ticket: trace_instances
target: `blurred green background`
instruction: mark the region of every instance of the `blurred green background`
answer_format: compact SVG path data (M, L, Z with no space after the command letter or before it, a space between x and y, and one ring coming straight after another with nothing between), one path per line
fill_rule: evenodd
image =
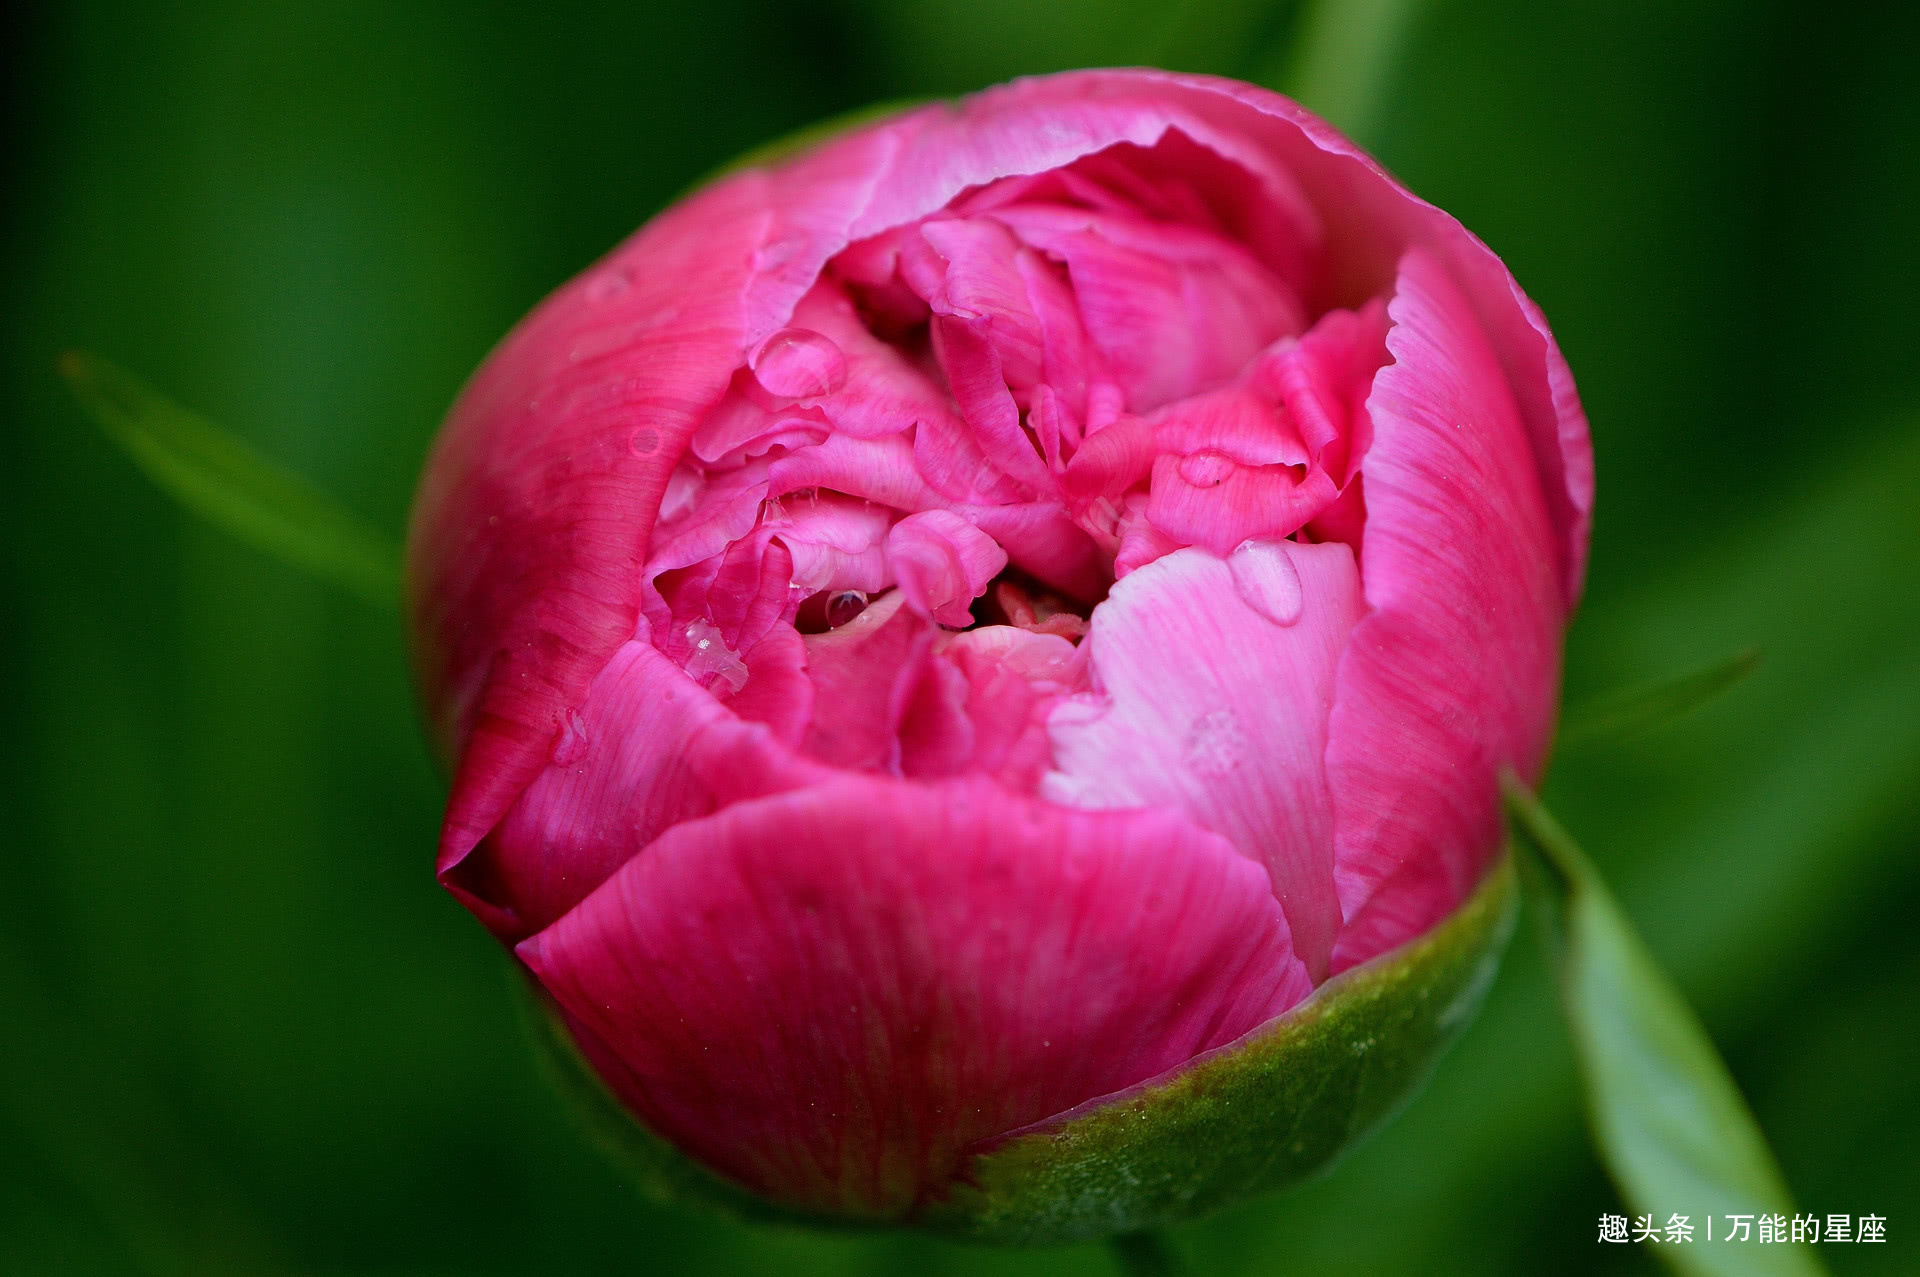
M963 91L1025 70L1146 61L1273 81L1286 68L1294 10L1253 0L758 3L534 5L347 0L304 6L204 2L13 7L4 21L6 136L0 696L7 711L0 822L0 1271L15 1273L1110 1272L1103 1250L979 1252L912 1237L825 1238L666 1213L633 1198L546 1091L515 1015L504 957L431 878L441 784L415 725L396 623L197 524L151 487L77 410L52 371L64 346L106 352L282 459L397 535L427 440L463 377L519 314L713 165L768 137L873 100ZM1364 135L1391 168L1488 239L1553 319L1592 412L1601 489L1590 593L1569 645L1570 703L1761 645L1763 670L1726 698L1660 731L1563 750L1548 791L1722 1045L1808 1211L1888 1216L1889 1246L1822 1248L1837 1273L1915 1272L1920 1179L1920 388L1911 305L1920 292L1920 11L1911 6L1672 0L1429 0ZM1405 1115L1322 1182L1174 1234L1203 1272L1399 1274L1647 1271L1645 1250L1595 1244L1597 1215L1622 1208L1584 1140L1571 1062L1534 938L1523 930L1484 1016Z

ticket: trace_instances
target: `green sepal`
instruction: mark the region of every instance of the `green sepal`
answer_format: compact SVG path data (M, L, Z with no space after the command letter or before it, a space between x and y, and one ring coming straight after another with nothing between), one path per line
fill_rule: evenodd
M1015 1137L974 1160L959 1191L921 1212L914 1222L938 1231L995 1243L1054 1243L1153 1228L1194 1217L1322 1172L1411 1098L1445 1049L1471 1019L1497 971L1499 956L1513 928L1516 892L1510 859L1503 858L1463 907L1424 936L1325 982L1310 998L1243 1043L1205 1058L1165 1082L1115 1100L1050 1130Z

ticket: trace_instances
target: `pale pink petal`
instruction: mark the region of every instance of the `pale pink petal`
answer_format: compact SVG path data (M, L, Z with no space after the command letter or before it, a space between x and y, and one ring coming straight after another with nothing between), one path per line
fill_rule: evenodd
M1332 503L1337 494L1331 479L1322 470L1275 465L1253 467L1240 465L1220 453L1202 453L1187 457L1162 456L1155 459L1147 515L1154 527L1175 544L1200 546L1222 556L1246 539L1290 536Z
M1528 780L1538 775L1552 727L1564 609L1558 578L1555 534L1519 410L1471 307L1438 258L1419 250L1407 254L1389 310L1391 363L1377 375L1369 406L1375 437L1364 463L1367 511L1362 554L1369 614L1357 627L1339 675L1326 763L1336 818L1335 878L1346 926L1335 954L1335 967L1346 967L1419 932L1452 909L1472 887L1501 842L1496 773L1510 763Z
M1344 545L1306 546L1277 541L1250 544L1228 561L1196 549L1179 550L1128 574L1094 612L1088 643L1095 694L1061 703L1050 720L1056 767L1043 784L1046 797L1081 807L1173 806L1228 839L1241 853L1265 865L1288 918L1296 950L1316 979L1324 977L1340 916L1333 882L1333 818L1323 761L1336 664L1362 609L1354 559Z
M894 515L887 508L830 492L808 489L805 495L788 495L781 502L787 518L770 531L792 554L791 584L806 592L851 589L873 594L893 583L893 574L886 561L885 540Z
M968 1146L1145 1080L1241 1035L1298 1002L1310 989L1262 872L1219 840L1171 814L1067 812L975 780L932 785L847 778L802 793L742 804L668 832L568 915L517 951L594 1045L619 1062L608 1076L645 1125L727 1177L791 1206L888 1218L944 1190Z
M989 536L954 512L937 510L913 514L893 525L886 538L887 558L908 606L921 615L951 628L964 628L972 623L969 606L1008 563L1007 553Z

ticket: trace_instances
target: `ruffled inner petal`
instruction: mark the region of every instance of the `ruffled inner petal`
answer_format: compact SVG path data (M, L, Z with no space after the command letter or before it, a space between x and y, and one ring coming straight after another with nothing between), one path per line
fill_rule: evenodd
M1041 792L1057 801L1085 808L1173 806L1224 837L1239 851L1265 865L1287 915L1297 952L1317 980L1325 974L1340 918L1333 880L1332 806L1323 761L1336 666L1362 609L1358 573L1348 548L1269 541L1248 544L1224 559L1195 548L1177 550L1130 573L1094 612L1088 644L1094 690L1059 704L1049 720L1055 761Z

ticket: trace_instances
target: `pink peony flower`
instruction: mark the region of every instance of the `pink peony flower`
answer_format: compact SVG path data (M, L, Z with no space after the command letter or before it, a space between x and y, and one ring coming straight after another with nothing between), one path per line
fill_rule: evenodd
M712 184L664 213L538 308L489 357L453 409L425 474L409 544L412 615L423 694L456 772L438 864L442 881L525 963L593 1067L636 1120L724 1182L804 1214L917 1219L980 1183L982 1155L1156 1090L1259 1039L1340 974L1428 933L1473 894L1499 853L1498 768L1538 776L1554 724L1562 629L1580 589L1592 484L1588 434L1571 379L1540 315L1487 247L1291 101L1243 84L1141 70L1037 78L900 115Z

